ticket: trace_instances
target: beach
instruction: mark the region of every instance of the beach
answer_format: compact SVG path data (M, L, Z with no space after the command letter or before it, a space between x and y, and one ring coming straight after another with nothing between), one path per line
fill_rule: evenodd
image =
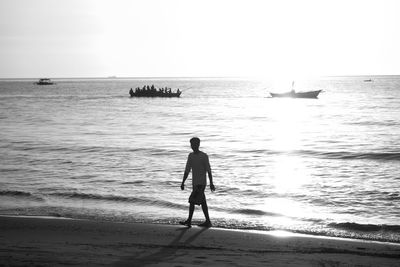
M210 266L398 266L400 262L400 244L295 234L276 231L267 232L194 227L190 228L174 225L135 223L123 223L43 217L14 217L0 216L0 266L60 266L64 265L75 266Z

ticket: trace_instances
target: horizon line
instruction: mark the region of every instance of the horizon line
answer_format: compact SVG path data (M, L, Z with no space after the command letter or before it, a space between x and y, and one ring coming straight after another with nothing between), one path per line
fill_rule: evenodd
M259 76L118 76L95 76L89 77L91 76L65 77L67 76L61 77L53 77L49 76L45 77L40 76L38 77L0 77L0 80L25 80L46 78L55 79L110 79L108 80L117 79L197 79L203 79L207 78L212 79L259 79L263 77ZM381 76L400 76L400 74L351 74L349 75L319 75L311 76L313 75L304 76L305 78L320 77L350 77Z

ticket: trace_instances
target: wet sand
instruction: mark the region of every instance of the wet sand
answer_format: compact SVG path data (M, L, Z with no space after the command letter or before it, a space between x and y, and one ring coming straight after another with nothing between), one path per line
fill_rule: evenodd
M12 217L0 216L0 265L11 266L58 266L62 265L95 266L233 266L400 266L400 244L373 242L359 240L341 239L274 232L256 232L194 227L186 228L181 226L150 224L101 222L81 220L28 217Z

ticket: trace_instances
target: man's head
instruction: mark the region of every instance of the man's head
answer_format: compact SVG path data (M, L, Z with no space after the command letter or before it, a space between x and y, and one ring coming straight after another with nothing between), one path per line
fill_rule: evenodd
M191 148L192 148L194 152L195 150L195 152L199 150L200 143L200 139L198 137L194 137L190 139Z

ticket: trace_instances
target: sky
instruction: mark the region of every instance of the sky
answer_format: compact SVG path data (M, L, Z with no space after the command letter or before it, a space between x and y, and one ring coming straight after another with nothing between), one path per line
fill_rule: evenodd
M394 0L206 0L199 1L187 0L0 0L0 78L71 77L246 77L288 77L350 75L400 75L400 1Z

